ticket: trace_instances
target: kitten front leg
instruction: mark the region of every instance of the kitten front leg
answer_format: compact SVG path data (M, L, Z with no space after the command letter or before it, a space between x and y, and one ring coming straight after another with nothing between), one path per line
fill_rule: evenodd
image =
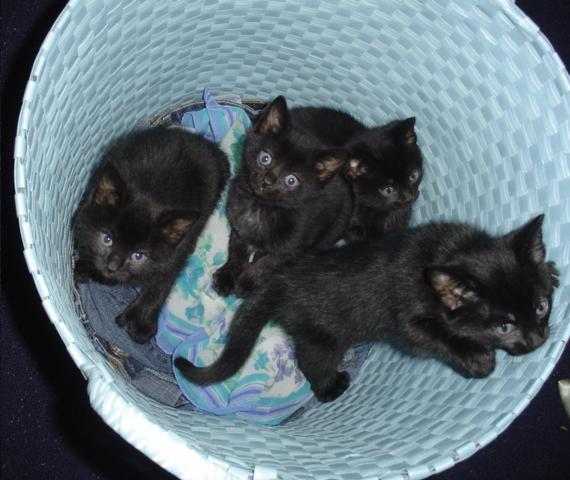
M495 350L477 343L468 339L449 336L443 335L431 339L422 349L430 350L428 355L435 357L446 363L463 376L467 378L481 378L486 377L492 373L495 368Z
M345 236L346 240L350 242L355 242L364 240L368 236L366 228L362 224L354 223L349 228Z
M75 284L88 283L93 279L94 275L94 270L87 261L80 258L75 258L73 268L73 280Z
M452 351L448 358L448 362L454 369L467 378L483 378L489 376L494 370L496 365L495 354L495 350L470 342L460 347L460 351Z
M459 337L449 332L447 328L440 324L434 319L417 319L411 323L420 328L414 331L410 338L414 346L411 351L417 355L437 358L450 366L466 378L482 378L491 374L495 368L495 350L465 337Z
M380 238L388 231L396 230L406 228L411 218L412 208L408 206L388 211L376 210L371 209L359 212L360 216L356 216L352 221L346 237L350 242Z
M323 403L333 401L345 392L350 383L350 376L346 371L338 372L337 368L342 356L342 351L337 347L336 342L332 339L327 339L327 334L323 332L320 333L316 331L312 333L317 335L324 341L317 343L313 341L308 343L304 342L296 342L295 347L295 352L299 368L305 377L309 381L312 390L319 401Z
M412 210L412 206L405 206L386 212L388 213L382 214L382 218L379 225L376 225L376 230L383 233L387 231L395 230L400 229L407 227L411 218Z
M267 246L264 252L256 251L253 263L247 262L244 269L236 279L235 290L236 295L243 298L247 297L261 285L264 281L265 277L273 271L284 262L290 259L316 249L315 245L307 246L302 235L302 230L297 230L297 232L291 232L283 231L276 242Z
M266 276L271 274L277 267L289 259L301 254L300 250L299 252L284 254L256 254L253 264L248 264L237 279L235 287L235 294L241 298L246 298L262 285Z
M349 223L349 226L344 236L345 240L349 242L354 242L361 241L367 238L369 233L366 224L366 209L362 206L357 203L354 207L352 216Z
M166 266L161 274L153 277L152 282L147 278L143 284L139 296L115 319L119 326L126 327L131 338L138 343L144 343L151 339L156 333L159 313L167 299L173 286L189 255L193 253L200 233L207 219L202 216L177 246L170 264Z
M282 255L277 255L263 254L260 256L257 252L253 263L246 266L236 280L235 285L235 294L241 298L246 298L257 289L263 276L273 268L283 261L286 257Z
M239 236L236 231L232 228L230 235L228 250L228 258L225 264L216 271L213 276L214 281L213 286L214 290L221 296L226 296L231 295L235 291L237 279L243 271L248 262L248 252L247 245Z
M135 341L139 343L144 343L150 340L156 334L158 319L158 314L168 295L169 290L165 291L157 288L144 288L134 302L129 305L121 314L116 317L117 324L122 327L126 327L130 337Z

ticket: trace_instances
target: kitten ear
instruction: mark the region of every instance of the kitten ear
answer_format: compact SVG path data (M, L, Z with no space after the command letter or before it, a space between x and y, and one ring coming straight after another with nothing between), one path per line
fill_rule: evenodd
M355 158L350 158L345 171L347 176L353 179L360 177L368 173L368 166L361 159Z
M410 118L403 120L395 122L392 128L392 132L395 139L400 143L406 145L413 145L417 143L417 138L414 127L415 127L415 117L410 117Z
M285 98L282 96L277 96L265 109L262 113L255 126L255 132L262 134L277 134L287 129L289 125L289 116L287 104Z
M163 213L159 218L158 222L162 238L168 243L172 245L177 245L181 240L199 216L199 212L195 211L175 210L171 210Z
M96 184L91 197L91 202L99 206L116 207L120 206L124 199L124 194L126 190L124 182L116 168L110 164L106 164L99 174Z
M446 267L433 266L425 269L425 278L434 290L443 304L450 310L454 310L468 302L474 300L478 297L473 288L466 284L470 283L461 279L461 274L457 269Z
M334 149L330 150L319 150L315 151L315 160L314 165L317 175L317 177L322 184L325 184L332 179L337 172L343 167L350 158L350 154L347 150L341 149Z
M534 264L540 264L544 262L546 254L544 244L542 238L542 226L544 218L544 213L537 216L521 227L509 233L505 236L512 246L519 260L524 263L528 261Z

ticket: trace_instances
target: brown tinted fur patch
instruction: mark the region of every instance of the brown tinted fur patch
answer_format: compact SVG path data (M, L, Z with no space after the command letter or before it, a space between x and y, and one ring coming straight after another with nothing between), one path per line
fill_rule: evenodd
M180 218L175 220L168 225L162 228L162 233L167 241L174 244L179 243L182 238L188 230L194 220L186 218Z
M456 309L464 304L463 299L473 299L476 294L467 288L458 281L445 274L440 272L432 275L431 278L432 286L436 291L443 304L451 310L455 310Z
M119 195L116 186L108 176L103 176L99 181L94 196L94 200L96 204L101 205L107 205L114 206L118 203L119 199Z
M405 143L410 144L416 144L417 142L417 137L414 131L412 130L406 134L405 139Z
M272 133L276 133L280 131L283 127L282 122L283 120L280 113L276 107L270 108L270 109L265 118L259 127L259 132L263 134Z
M453 289L446 289L440 292L440 297L442 301L449 309L454 310L462 305L461 297L456 294Z
M347 175L352 178L356 178L366 173L367 173L367 168L360 159L352 158L349 162L348 167L346 171Z
M317 171L317 176L320 181L325 181L329 179L346 163L348 152L343 152L341 153L337 152L336 156L326 156L318 160L315 164L315 168Z

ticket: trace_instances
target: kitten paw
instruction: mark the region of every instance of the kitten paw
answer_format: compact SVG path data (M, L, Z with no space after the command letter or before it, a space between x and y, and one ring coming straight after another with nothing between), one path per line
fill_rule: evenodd
M213 276L213 287L216 292L221 296L225 297L233 294L236 287L233 273L227 268L222 267L216 271Z
M356 242L364 240L367 236L366 229L361 225L352 225L349 229L345 236L346 239L350 242Z
M350 378L349 374L345 371L341 372L337 372L336 378L330 386L322 391L314 390L315 395L319 401L324 403L332 401L336 399L345 392L348 387L350 383Z
M460 367L460 373L467 378L483 378L489 376L494 371L496 363L495 358L495 350L485 350L485 351L467 356L463 360L462 364Z
M128 335L137 343L145 343L151 339L156 334L157 328L157 324L156 315L149 314L142 310L135 307L128 307L126 310L115 318L116 323L121 327L126 327Z
M79 260L77 260L74 266L73 271L73 278L74 284L89 283L92 276L90 272L89 268L86 263Z
M545 263L547 270L551 277L553 287L555 288L559 287L559 272L554 261L550 261Z
M123 327L128 324L128 318L126 314L127 312L127 310L126 310L114 318L118 326Z
M235 293L238 297L243 298L247 297L256 289L257 285L252 275L246 274L242 274L238 279L235 289Z
M152 339L155 335L157 330L157 322L147 322L143 323L139 322L132 322L127 325L127 331L129 335L135 342L140 343L145 343Z

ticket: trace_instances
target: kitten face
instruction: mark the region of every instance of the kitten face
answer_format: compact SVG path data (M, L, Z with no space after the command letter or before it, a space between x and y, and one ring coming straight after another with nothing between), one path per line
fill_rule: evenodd
M549 335L548 319L551 311L553 289L557 286L557 272L553 265L544 262L544 247L542 243L541 228L543 216L539 216L521 228L504 236L474 247L454 260L455 266L427 269L428 280L449 312L449 321L459 334L476 339L481 343L506 350L509 354L518 355L530 352L544 343Z
M151 206L130 200L127 188L114 167L110 165L103 169L82 213L81 227L77 229L77 241L86 258L102 279L110 283L136 284L138 280L151 277L164 269L172 254L197 216L196 212L170 210L154 213Z
M93 264L102 277L113 283L129 283L148 272L149 268L157 256L157 249L153 247L150 237L151 225L149 219L133 217L132 212L126 211L106 223L99 223L93 226L90 251L94 254L92 258Z
M246 165L249 184L253 192L258 198L271 203L278 203L284 206L298 206L318 195L326 185L338 173L349 157L348 151L341 149L322 150L313 140L291 126L286 103L284 97L277 97L266 109L248 136L244 151L244 158Z
M356 135L349 145L352 156L345 173L353 183L355 194L358 201L364 205L377 210L386 211L411 205L419 196L419 188L422 178L422 157L414 130L415 118L411 118L401 121L396 121L381 127L372 128Z

